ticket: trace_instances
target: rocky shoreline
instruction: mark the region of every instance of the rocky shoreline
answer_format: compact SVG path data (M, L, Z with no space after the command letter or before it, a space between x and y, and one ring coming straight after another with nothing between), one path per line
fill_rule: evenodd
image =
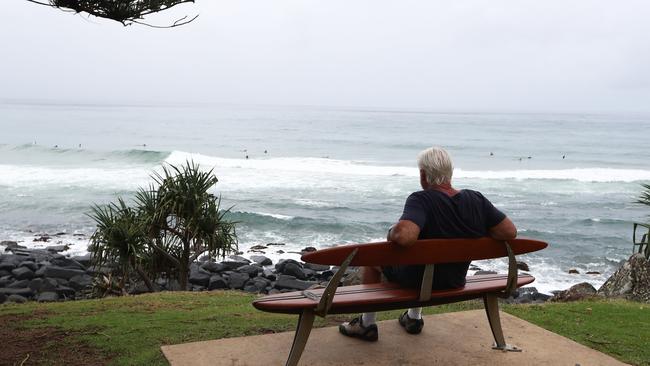
M92 298L93 281L101 274L108 274L110 268L96 268L91 265L90 254L83 256L67 257L59 253L66 250L65 246L57 245L41 249L27 249L15 242L3 241L0 245L6 248L4 253L0 253L0 304L6 302L22 303L27 301L50 302ZM325 285L336 271L337 267L305 263L290 259L280 259L277 263L253 249L247 259L239 253L220 261L205 257L190 265L189 291L207 291L229 289L261 294L270 294L307 289L314 286ZM512 297L503 300L508 303L539 303L547 301L570 301L596 295L625 296L621 289L630 287L629 281L620 278L630 278L631 267L627 264L628 272L610 281L619 271L602 286L603 291L597 290L587 283L578 284L565 291L554 291L554 297L538 292L535 287L520 288ZM154 282L155 291L171 291L180 289L178 281L160 278ZM360 284L359 268L349 268L343 278L343 285ZM130 295L149 292L143 282L134 282L127 285L126 290ZM650 264L637 259L634 268L647 268L650 274ZM642 302L645 295L650 302L650 291L640 290ZM494 273L472 266L477 274ZM523 271L529 270L527 265L521 261L517 266ZM285 245L281 243L269 243L264 247ZM315 251L312 247L304 248L302 252Z

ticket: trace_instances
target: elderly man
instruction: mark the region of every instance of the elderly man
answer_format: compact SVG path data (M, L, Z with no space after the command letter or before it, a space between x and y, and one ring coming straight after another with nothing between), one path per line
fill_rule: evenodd
M437 147L432 147L421 152L418 157L418 164L422 190L413 193L407 198L402 216L398 222L388 230L387 240L397 245L409 247L419 239L448 238L476 238L488 236L501 240L507 240L515 238L517 234L516 228L510 219L479 192L467 189L457 190L452 187L451 182L453 167L450 157L444 149ZM405 287L419 287L423 276L424 266L397 266L393 267L364 267L362 281L367 284L380 282L382 272L388 281L396 282ZM433 289L443 289L463 287L470 262L435 265ZM339 325L341 334L375 342L379 337L374 313L365 313L348 322ZM403 313L399 318L399 323L409 334L419 334L424 326L420 308L412 308Z

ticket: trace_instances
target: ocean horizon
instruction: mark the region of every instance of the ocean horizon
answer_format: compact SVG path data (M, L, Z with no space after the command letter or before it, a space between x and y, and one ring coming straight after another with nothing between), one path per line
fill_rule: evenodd
M548 249L521 257L537 280L532 284L543 292L562 290L583 281L599 287L632 252L632 222L648 222L648 208L635 203L643 183L650 183L649 149L640 132L650 129L650 117L636 114L444 113L319 107L221 106L143 106L0 103L0 240L14 240L33 249L62 242L71 246L65 254L84 254L94 226L87 214L93 204L106 204L119 196L130 199L137 188L150 183L150 175L166 164L180 164L191 160L214 172L219 181L212 191L222 197L222 208L232 208L229 217L237 222L241 252L261 243L285 243L280 254L271 249L265 254L271 258L298 258L299 249L384 240L388 227L400 218L405 198L419 187L416 157L419 151L436 144L449 150L455 165L453 184L458 188L479 190L518 225L519 235L549 242ZM504 260L474 262L484 270L506 271ZM34 241L37 235L63 233L48 243ZM569 269L577 269L581 274L568 274Z

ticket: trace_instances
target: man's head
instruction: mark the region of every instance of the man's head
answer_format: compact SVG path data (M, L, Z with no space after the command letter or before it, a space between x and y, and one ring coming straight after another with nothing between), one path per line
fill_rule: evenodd
M443 149L439 147L432 147L419 153L417 161L420 170L421 184L424 189L432 185L450 184L453 172L453 165L449 154Z

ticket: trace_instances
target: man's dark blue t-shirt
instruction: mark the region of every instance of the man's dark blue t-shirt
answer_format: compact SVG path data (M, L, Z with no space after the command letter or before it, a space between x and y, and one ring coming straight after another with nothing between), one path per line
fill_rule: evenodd
M462 190L452 196L440 191L430 189L412 193L407 200L400 220L409 220L418 225L420 229L419 239L450 238L477 238L490 235L488 229L500 223L507 216L492 205L492 203L479 192L471 190ZM465 283L465 279L470 262L439 264L435 266L433 289L438 289L462 287ZM384 272L390 281L400 282L403 286L416 287L420 285L422 277L424 266L398 266L384 268Z

